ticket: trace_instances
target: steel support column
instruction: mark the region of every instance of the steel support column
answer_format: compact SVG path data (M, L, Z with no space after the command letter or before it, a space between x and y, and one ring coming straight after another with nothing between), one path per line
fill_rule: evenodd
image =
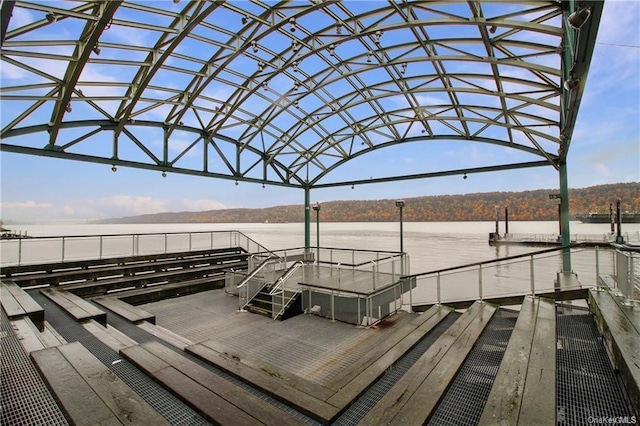
M307 184L304 189L305 193L305 205L304 222L305 244L305 250L307 253L310 249L310 188Z
M571 262L570 239L570 227L569 204L568 182L567 173L567 166L566 161L562 161L559 165L560 195L561 193L561 217L560 217L562 233L561 237L563 248L563 272L571 272L572 270Z

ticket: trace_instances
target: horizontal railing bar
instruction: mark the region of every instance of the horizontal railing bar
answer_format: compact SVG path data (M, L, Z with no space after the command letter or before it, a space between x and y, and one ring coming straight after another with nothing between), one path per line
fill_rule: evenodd
M532 256L543 254L550 253L567 249L571 249L587 247L584 243L578 243L566 246L562 246L549 249L542 250L516 255L510 256L484 261L477 262L456 266L430 271L403 276L400 278L417 278L429 275L475 267L523 258L527 258Z

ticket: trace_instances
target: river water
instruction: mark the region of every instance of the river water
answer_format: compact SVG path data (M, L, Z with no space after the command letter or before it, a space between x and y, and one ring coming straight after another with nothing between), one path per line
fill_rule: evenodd
M495 222L404 222L403 227L403 246L410 259L410 273L414 274L542 250L541 247L514 245L490 246L488 242L489 233L495 231ZM15 231L27 232L31 236L94 235L237 230L269 249L275 250L304 247L304 225L300 223L259 223L241 224L126 224L96 225L92 224L72 225L26 225L13 227ZM381 223L320 223L320 247L390 251L400 251L400 223L385 222ZM530 279L527 265L522 265L515 281L511 272L506 275L504 268L487 269L484 285L490 288L526 288ZM586 249L572 255L572 269L577 273L584 285L594 285L596 273L594 249ZM557 222L538 221L534 222L510 222L509 231L513 234L553 234L558 232ZM536 281L542 281L544 286L552 287L555 276L562 266L561 256L555 253L545 267L536 269ZM602 235L610 232L609 224L586 224L571 221L571 235ZM613 255L603 250L599 257L603 269L612 269ZM640 231L640 224L623 224L623 233L637 235ZM311 224L311 246L316 247L316 222ZM504 233L504 223L500 223L500 232ZM476 281L474 277L468 281Z

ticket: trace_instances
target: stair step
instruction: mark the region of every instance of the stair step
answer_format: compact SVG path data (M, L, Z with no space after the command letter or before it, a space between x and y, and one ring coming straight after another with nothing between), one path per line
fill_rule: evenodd
M272 316L272 311L268 309L266 309L253 305L246 305L246 310L253 313L264 315L270 317Z

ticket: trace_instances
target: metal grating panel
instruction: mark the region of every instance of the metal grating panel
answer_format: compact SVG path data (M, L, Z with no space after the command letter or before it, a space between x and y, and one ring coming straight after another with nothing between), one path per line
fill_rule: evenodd
M67 422L15 334L3 309L0 309L0 425L36 425L40 424L55 425L67 425Z
M517 318L518 312L505 309L499 309L488 324L478 339L429 421L430 425L474 425L478 423L497 373Z
M598 419L631 416L632 412L627 405L621 388L608 356L607 352L592 316L586 308L564 308L564 314L557 314L557 335L558 339L557 360L557 416L558 424L569 425L587 425L598 423Z
M309 425L321 425L318 422L302 413L270 396L259 390L202 360L184 351L178 351L181 355L214 373L222 377L246 391L266 401L290 415ZM176 348L163 340L152 335L126 320L112 313L108 320L109 324L137 342L142 343L149 341L156 341L171 349L176 350Z
M443 320L415 346L401 358L379 379L344 412L336 421L333 425L357 425L370 409L378 403L382 398L397 382L407 371L428 349L439 336L453 324L460 314L453 312Z
M73 320L60 308L37 291L33 291L28 294L45 309L47 319L60 335L70 342L78 341L84 346L106 366L110 369L135 392L168 421L171 425L208 425L209 423L193 410L127 361L121 358L119 354L109 348L88 332L78 323Z

